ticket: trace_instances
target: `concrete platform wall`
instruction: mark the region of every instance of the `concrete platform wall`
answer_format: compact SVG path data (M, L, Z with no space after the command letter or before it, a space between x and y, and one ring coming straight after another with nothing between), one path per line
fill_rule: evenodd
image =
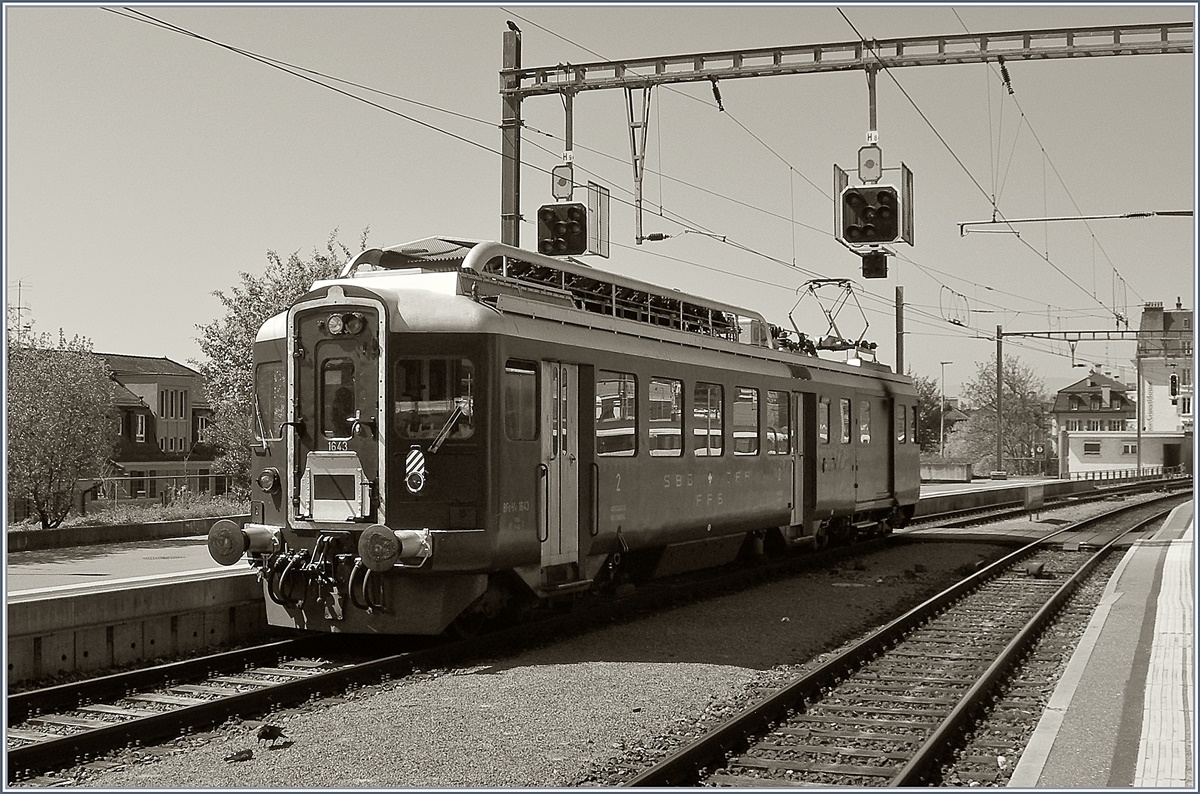
M1043 488L1044 498L1050 498L1096 491L1096 483L1088 481L1048 481L1044 483L1033 483L1025 482L1006 487L954 492L923 496L917 504L915 517L950 511L1023 503L1026 491L1031 484L1035 484Z
M223 517L211 517L185 520L102 526L91 526L45 529L7 529L7 546L9 552L40 550L87 545L206 535L213 524ZM226 517L240 524L248 520L249 516L244 514Z
M109 590L88 590L74 594L57 595L51 600L44 596L10 601L7 607L8 674L10 682L43 680L74 672L95 671L155 658L177 656L202 649L218 647L273 631L266 623L262 589L253 570L244 570L218 577L142 584Z

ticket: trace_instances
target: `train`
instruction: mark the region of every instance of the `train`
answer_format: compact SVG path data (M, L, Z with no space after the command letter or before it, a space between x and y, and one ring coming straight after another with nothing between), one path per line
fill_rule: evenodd
M253 346L252 495L248 520L216 522L207 538L211 556L225 566L245 559L261 573L268 624L317 632L433 635L476 631L489 620L672 574L722 565L752 555L888 533L911 519L919 495L917 396L911 380L853 348L843 362L822 358L753 311L597 269L574 258L553 257L497 242L435 237L391 247L367 249L262 325Z

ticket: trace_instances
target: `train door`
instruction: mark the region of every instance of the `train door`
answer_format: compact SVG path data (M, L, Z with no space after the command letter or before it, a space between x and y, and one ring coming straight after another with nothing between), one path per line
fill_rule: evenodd
M857 445L857 458L855 467L856 481L856 498L859 503L890 498L892 478L892 443L890 402L886 397L857 394L855 398L855 421L853 431Z
M299 480L295 516L302 520L340 523L384 519L377 495L382 484L380 439L378 429L381 389L379 310L361 309L346 311L339 288L333 287L327 300L313 309L293 310L295 332L292 341L294 399L289 419L299 432L289 433L294 476Z
M579 562L579 414L578 369L576 365L542 361L543 406L542 461L539 470L541 481L539 519L539 535L542 550L541 561L543 569ZM579 578L577 568L569 578Z
M800 392L792 392L790 401L789 438L791 449L793 492L791 517L790 522L792 526L801 525L804 520L804 480L805 476L804 455L804 419L803 396Z

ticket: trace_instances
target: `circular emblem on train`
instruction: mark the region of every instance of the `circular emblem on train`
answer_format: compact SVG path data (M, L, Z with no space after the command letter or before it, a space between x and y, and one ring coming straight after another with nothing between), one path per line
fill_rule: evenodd
M405 484L407 489L410 493L417 494L424 488L426 479L426 462L424 454L418 446L413 445L407 455Z

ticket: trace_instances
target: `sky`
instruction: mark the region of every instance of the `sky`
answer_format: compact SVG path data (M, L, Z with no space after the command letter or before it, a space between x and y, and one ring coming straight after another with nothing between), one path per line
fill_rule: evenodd
M510 19L521 28L524 67L871 39L1194 21L1196 5L674 5L62 6L5 4L4 8L5 188L4 261L7 302L38 330L86 336L97 351L169 358L195 367L201 356L196 329L224 313L214 291L230 291L242 273L262 274L268 251L306 256L336 234L349 247L385 247L437 234L499 240L502 36ZM707 81L654 89L645 156L643 232L670 234L666 240L635 245L627 100L621 90L584 91L574 102L574 177L611 190L611 258L583 257L596 267L752 309L779 325L822 337L830 329L821 309L848 297L835 290L805 291L810 278L853 279L856 291L833 318L841 335L876 342L879 361L895 365L895 288L904 288L905 368L941 381L951 397L995 354L994 333L1117 329L1119 313L1135 330L1143 302L1195 306L1195 217L1078 220L975 227L962 235L959 224L975 221L1193 211L1196 193L1196 63L1193 53L1026 61L997 63L892 69L877 78L877 126L887 184L902 162L914 173L914 245L896 244L887 279L862 279L859 258L833 237L833 166L855 173L869 125L867 82L861 71L721 81L721 110ZM524 100L521 244L534 248L536 208L552 201L548 171L562 161L564 116L561 100L547 95ZM1132 343L1040 341L1005 338L1005 346L1053 390L1078 380L1092 364L1132 381ZM231 46L307 70L311 81L229 50ZM193 37L153 24L146 17L186 29Z

